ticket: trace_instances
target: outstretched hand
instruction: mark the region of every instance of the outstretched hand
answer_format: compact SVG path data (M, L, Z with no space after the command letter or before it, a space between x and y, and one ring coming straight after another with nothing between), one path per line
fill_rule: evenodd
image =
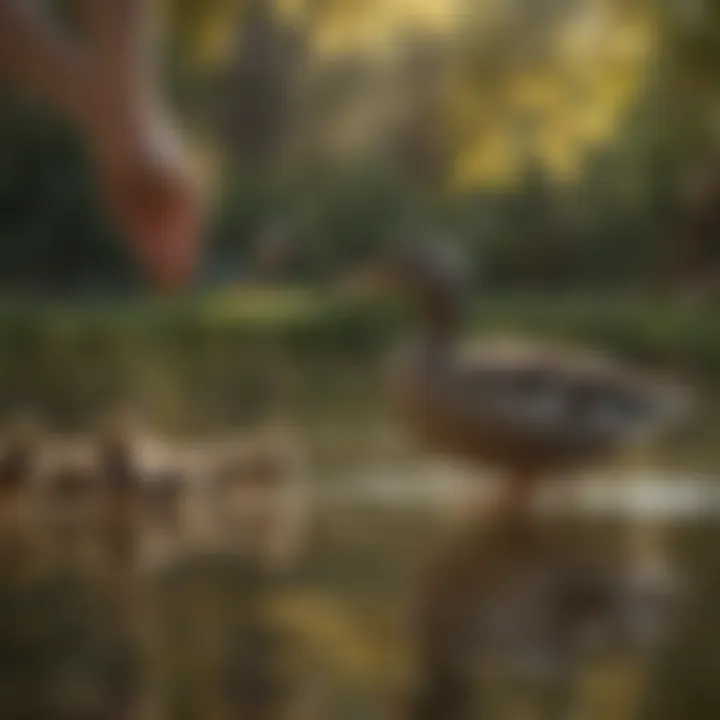
M189 282L199 261L202 208L200 188L189 164L182 154L160 155L151 148L113 163L99 165L101 189L105 203L122 232L130 253L154 289L165 292L175 290Z
M102 198L138 265L156 290L170 291L189 281L198 263L203 204L199 184L185 147L170 124L157 79L154 57L157 42L156 5L142 0L112 0L104 4L94 0L74 0L86 35L81 44L58 25L43 6L21 0L0 0L0 78L23 86L65 116L84 134L93 155Z

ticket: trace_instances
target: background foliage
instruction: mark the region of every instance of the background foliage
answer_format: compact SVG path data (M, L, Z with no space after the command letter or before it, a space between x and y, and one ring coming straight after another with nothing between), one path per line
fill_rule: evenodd
M439 228L470 248L481 261L484 280L500 287L565 282L607 286L645 283L663 274L678 234L680 190L686 175L714 150L717 135L720 13L716 2L668 0L512 0L376 0L369 2L290 0L168 0L167 71L179 108L206 159L224 179L205 279L240 279L262 228L279 221L299 249L295 274L314 279L369 251L406 220ZM134 281L99 210L79 142L42 110L7 94L0 109L0 282L4 291L61 292L134 289Z

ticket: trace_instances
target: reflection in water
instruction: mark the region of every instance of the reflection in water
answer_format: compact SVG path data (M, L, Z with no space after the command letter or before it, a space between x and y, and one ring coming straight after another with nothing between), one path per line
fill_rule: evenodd
M155 460L147 506L137 521L149 524L139 541L164 551L140 556L139 593L121 608L87 587L83 561L71 573L64 558L62 574L1 592L8 663L24 652L47 670L16 682L52 704L102 714L112 704L132 720L149 697L171 718L202 717L250 702L262 718L286 717L291 708L315 720L378 716L411 666L403 620L417 570L427 554L461 519L466 498L491 498L495 481L489 477L478 480L455 466L430 463L368 465L349 475L322 476L311 485L304 506L313 516L313 527L291 533L294 542L310 543L305 553L267 573L230 545L249 547L238 533L247 514L257 512L258 527L271 532L273 512L285 513L283 483L272 481L266 493L254 464L237 451L227 503L207 491L211 476L196 459L180 483L176 467ZM624 713L641 693L642 660L660 643L682 586L661 546L641 539L637 528L646 528L648 537L666 540L713 505L714 489L705 477L616 476L588 478L571 493L551 489L538 510L539 526L569 530L530 546L532 553L500 562L493 581L482 583L462 629L471 646L480 702L498 719L518 705L563 710L603 704L625 686ZM94 492L92 473L85 473L81 485L71 482L61 499L89 534L95 526L84 509L103 499ZM203 528L228 529L228 546L208 545ZM284 539L267 557L286 557ZM571 521L573 508L584 518L581 529ZM37 642L30 646L22 628L30 628ZM615 720L623 714L617 708L601 717ZM491 556L496 545L487 535L483 541ZM250 471L252 492L241 481ZM73 637L59 639L64 626ZM190 521L204 512L204 523ZM90 458L80 469L92 469Z

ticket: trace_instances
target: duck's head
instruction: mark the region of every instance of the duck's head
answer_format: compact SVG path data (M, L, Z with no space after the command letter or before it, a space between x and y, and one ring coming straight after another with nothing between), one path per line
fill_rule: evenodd
M351 280L352 291L369 292L388 292L400 294L408 298L426 321L437 326L448 325L454 326L457 321L467 283L467 267L457 247L449 243L421 241L407 241L390 247Z

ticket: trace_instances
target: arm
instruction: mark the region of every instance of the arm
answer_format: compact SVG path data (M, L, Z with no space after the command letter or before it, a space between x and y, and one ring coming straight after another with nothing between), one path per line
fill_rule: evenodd
M59 110L74 119L78 119L81 112L84 63L80 51L71 44L34 3L20 0L0 0L0 79L5 78L11 82L23 85L39 96L46 98Z
M175 287L189 279L197 260L201 207L200 191L185 149L166 111L155 75L154 51L158 33L157 3L147 0L75 0L85 37L78 41L61 31L33 0L0 0L0 75L37 95L75 124L88 141L99 178L99 187L107 208L126 238L130 250L152 283L163 288Z

